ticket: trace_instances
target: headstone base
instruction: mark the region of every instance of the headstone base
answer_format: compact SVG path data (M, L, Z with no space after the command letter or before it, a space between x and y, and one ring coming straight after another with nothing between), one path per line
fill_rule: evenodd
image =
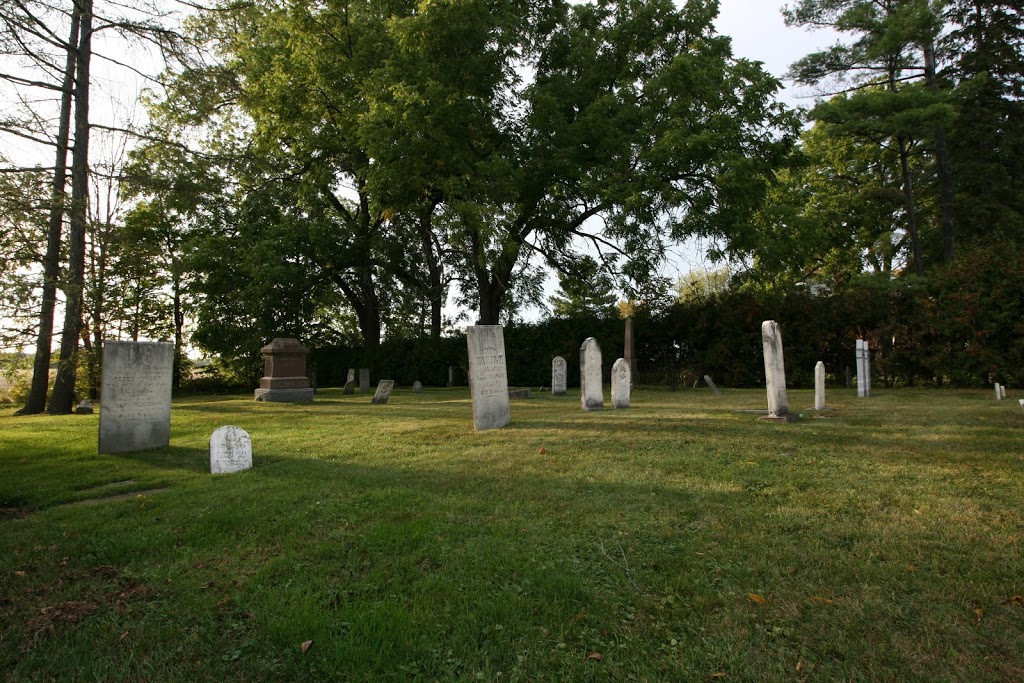
M314 391L311 387L306 389L256 389L254 397L255 401L294 403L301 403L312 402L314 397Z
M759 421L783 423L788 423L796 421L798 418L796 414L791 413L787 413L782 415L765 415L758 418Z

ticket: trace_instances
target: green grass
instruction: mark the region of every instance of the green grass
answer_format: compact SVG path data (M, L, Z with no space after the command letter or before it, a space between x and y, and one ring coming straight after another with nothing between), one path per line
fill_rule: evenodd
M511 427L475 434L467 391L437 389L413 396L406 388L381 407L335 390L322 391L313 405L259 404L247 396L176 399L170 448L141 454L96 455L98 416L20 417L0 412L0 668L9 680L485 680L489 681L892 680L1020 680L1024 673L1024 586L1024 417L1015 399L996 403L987 392L898 390L859 400L850 390L829 391L834 417L779 425L734 410L763 408L764 391L635 391L631 410L582 413L576 396L514 401ZM208 435L224 423L242 427L252 435L255 467L241 474L208 475ZM88 506L67 504L126 491L167 490ZM811 405L811 392L790 391L791 407Z

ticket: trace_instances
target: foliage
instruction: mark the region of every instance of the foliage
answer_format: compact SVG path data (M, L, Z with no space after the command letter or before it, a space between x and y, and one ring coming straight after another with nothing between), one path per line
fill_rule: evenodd
M559 275L559 291L549 298L555 317L570 317L584 315L611 315L617 310L617 300L612 279L600 266L594 258L589 255L585 255L573 264L573 270Z

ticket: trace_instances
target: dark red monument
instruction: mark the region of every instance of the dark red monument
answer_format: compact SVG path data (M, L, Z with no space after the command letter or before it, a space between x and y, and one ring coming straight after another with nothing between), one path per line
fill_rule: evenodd
M260 388L255 391L255 400L274 402L308 402L313 400L314 391L306 374L306 357L310 351L295 338L277 338L261 349L265 363L265 376L260 379Z

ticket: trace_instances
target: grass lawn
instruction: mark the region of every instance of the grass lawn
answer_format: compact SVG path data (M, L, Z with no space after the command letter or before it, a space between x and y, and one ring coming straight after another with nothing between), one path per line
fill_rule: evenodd
M502 430L474 433L467 389L398 389L385 407L327 389L310 405L260 404L249 396L182 398L173 402L171 447L154 452L97 456L98 416L18 417L0 410L0 670L4 680L207 681L248 680L725 681L835 680L1012 681L1024 678L1024 419L1015 397L997 403L988 391L879 390L868 400L849 390L829 390L833 417L773 425L736 410L765 408L764 390L635 391L631 410L583 413L576 395L513 401L513 425ZM208 438L225 423L245 428L253 439L254 469L231 475L208 475ZM790 406L812 405L811 391L790 391Z

